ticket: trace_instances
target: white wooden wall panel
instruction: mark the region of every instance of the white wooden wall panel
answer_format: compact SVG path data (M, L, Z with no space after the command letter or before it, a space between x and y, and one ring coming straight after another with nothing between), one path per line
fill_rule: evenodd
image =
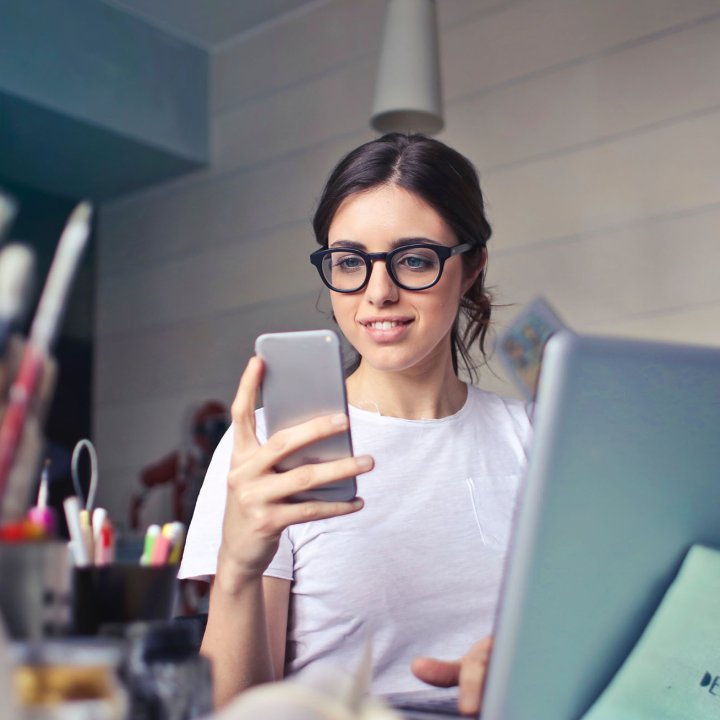
M640 220L687 208L699 207L717 202L720 196L720 112L715 111L610 142L601 142L597 145L485 174L484 179L491 212L504 248L529 245L552 239Z
M549 74L536 75L498 89L487 96L482 93L466 96L448 104L446 141L461 147L472 148L481 171L522 163L542 155L565 149L573 149L629 133L643 132L662 122L683 117L710 107L720 107L720 59L717 48L720 36L720 18L697 27L685 28L598 58L592 63L568 64Z
M100 405L109 405L154 397L167 397L199 385L218 384L229 378L235 384L239 378L238 368L244 365L252 353L255 336L264 332L320 327L328 320L314 309L320 290L315 290L296 296L283 295L280 290L276 299L239 310L216 313L211 316L135 333L106 338L99 349L96 360L100 368L113 366L114 372L97 385L96 400Z
M516 311L536 294L544 294L556 304L568 322L579 330L589 330L601 324L621 320L624 316L655 313L680 307L720 302L720 244L717 237L720 224L720 201L714 207L652 223L578 236L567 240L531 248L491 259L490 278L499 288L499 301L517 303Z
M698 24L705 18L715 16L720 10L717 0L602 0L527 0L509 4L505 12L479 16L476 21L463 23L441 37L444 73L445 95L451 102L469 93L485 91L535 75L559 69L568 63L590 62L601 56L673 30L684 24ZM442 15L445 3L438 3Z
M283 291L290 295L317 289L317 273L308 260L314 242L307 221L296 221L274 231L260 233L245 242L223 243L214 251L185 256L155 267L141 268L135 273L126 272L108 277L105 281L105 291L114 301L104 304L98 322L113 336L161 327L184 320L210 318L215 314L274 300L279 290L266 278L275 276L283 278Z
M369 132L336 138L253 168L202 177L200 182L186 181L167 190L162 187L127 201L120 201L102 210L103 248L99 272L101 279L125 272L132 273L184 257L215 251L219 245L244 242L258 234L301 221L309 222L324 181L337 158L356 144L371 136Z
M214 124L215 148L213 154L214 163L219 170L250 165L295 151L333 137L367 128L368 107L372 107L375 62L370 57L364 57L356 62L279 94L248 102L237 109L220 115Z
M617 335L650 340L659 340L704 345L719 345L717 329L720 324L720 301L697 306L666 310L662 312L639 314L592 326L591 330L596 333L608 335ZM714 338L715 342L710 343L709 339Z
M281 22L259 33L227 43L214 57L213 90L213 112L218 115L238 107L252 99L266 97L300 85L329 71L334 71L376 51L380 44L379 34L382 30L384 6L383 0L335 0L286 22Z

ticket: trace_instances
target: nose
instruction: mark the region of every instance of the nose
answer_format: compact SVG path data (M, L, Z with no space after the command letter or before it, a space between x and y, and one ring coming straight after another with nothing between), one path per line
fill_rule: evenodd
M383 261L375 260L372 264L370 275L365 291L365 298L372 304L376 306L380 306L392 303L397 301L399 293L399 289L395 284L389 274L386 266Z

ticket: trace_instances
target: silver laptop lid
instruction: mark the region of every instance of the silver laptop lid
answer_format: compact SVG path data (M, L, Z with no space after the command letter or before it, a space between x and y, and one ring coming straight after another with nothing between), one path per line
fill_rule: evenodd
M632 648L672 580L688 547L697 542L720 548L720 349L587 337L561 331L546 346L534 421L535 429L525 491L521 501L501 599L494 650L486 686L483 717L492 720L567 720L581 716L605 687Z

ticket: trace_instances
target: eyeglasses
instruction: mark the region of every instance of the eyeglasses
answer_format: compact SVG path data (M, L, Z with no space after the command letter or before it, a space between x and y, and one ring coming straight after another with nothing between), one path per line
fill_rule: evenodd
M446 261L451 257L471 250L474 246L470 242L451 247L439 245L417 243L399 247L389 252L370 253L348 248L333 248L317 250L310 255L310 261L317 269L325 285L335 292L346 293L356 292L364 288L369 281L373 261L384 261L389 275L395 284L402 289L413 291L428 289L439 281Z

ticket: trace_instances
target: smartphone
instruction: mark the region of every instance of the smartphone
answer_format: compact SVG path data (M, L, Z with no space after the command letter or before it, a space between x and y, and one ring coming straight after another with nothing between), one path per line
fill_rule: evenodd
M318 330L264 334L258 337L255 344L255 352L264 361L265 367L261 391L268 438L277 431L322 415L348 413L339 337L332 330ZM288 456L275 467L280 471L286 471L302 465L328 461L353 456L350 428L344 431L306 446ZM349 478L292 496L293 501L315 500L346 501L353 499L357 492L356 477Z

